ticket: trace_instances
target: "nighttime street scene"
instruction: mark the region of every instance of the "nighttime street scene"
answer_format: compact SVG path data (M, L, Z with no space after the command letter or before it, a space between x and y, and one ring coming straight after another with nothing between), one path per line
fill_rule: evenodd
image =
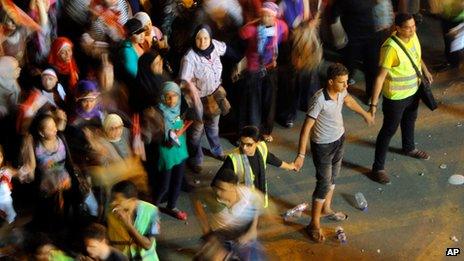
M0 260L38 261L174 261L193 260L197 261L402 260L464 260L464 0L0 0Z

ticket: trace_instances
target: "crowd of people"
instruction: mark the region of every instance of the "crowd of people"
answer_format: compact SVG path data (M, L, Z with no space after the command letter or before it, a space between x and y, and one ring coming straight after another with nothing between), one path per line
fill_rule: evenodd
M382 184L390 183L384 162L391 139L400 126L404 154L422 160L430 159L428 153L415 147L414 128L418 110L420 80L433 83L433 76L423 60L420 41L416 34L416 24L422 20L418 0L162 0L0 0L0 208L1 228L0 255L35 260L158 260L156 238L160 233L160 212L185 222L192 213L178 208L177 202L181 192L195 193L185 177L188 170L194 175L202 174L205 154L214 158L221 167L212 178L211 189L215 198L214 220L209 221L202 202L194 202L195 214L204 232L203 245L193 259L200 260L263 260L266 256L257 240L258 216L270 204L266 170L268 164L289 171L300 171L307 155L308 140L315 169L316 185L312 199L311 220L306 230L313 241L322 242L325 238L320 223L321 216L340 222L347 218L346 213L334 211L331 206L336 177L340 173L345 139L342 109L344 105L361 116L368 125L373 124L382 94L383 124L377 138L371 178ZM445 68L462 66L464 45L464 3L458 0L430 1L430 9L442 22L446 59ZM287 128L292 128L299 108L306 113L295 158L292 162L285 162L269 151L268 144L273 142L273 127L276 122ZM353 83L356 68L364 73L365 85L364 108L346 90ZM237 148L227 155L220 140L221 127L234 134L230 138ZM337 59L326 57L324 51L329 49L338 53ZM326 72L320 73L322 59L330 62ZM207 153L201 144L205 136L209 146Z

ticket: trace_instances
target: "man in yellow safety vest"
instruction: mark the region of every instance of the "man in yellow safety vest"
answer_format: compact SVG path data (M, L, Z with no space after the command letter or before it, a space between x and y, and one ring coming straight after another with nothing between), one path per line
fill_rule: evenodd
M238 174L239 183L249 187L256 188L265 194L265 208L268 204L266 174L266 166L269 164L287 170L294 170L294 164L285 162L276 157L276 156L268 151L268 148L265 142L259 140L260 134L258 128L251 126L246 126L241 130L239 142L239 147L235 149L229 154L218 172L228 169L232 169L237 176Z
M422 69L423 74L430 83L433 81L433 77L422 60L421 55L421 47L416 32L416 26L413 16L409 14L398 14L395 18L395 23L396 31L386 40L381 49L380 66L379 72L375 82L373 94L371 98L370 111L374 118L376 112L381 91L383 95L383 101L382 108L384 116L382 127L377 137L374 163L372 169L372 178L377 182L384 184L391 183L384 167L386 156L391 138L392 138L401 123L402 143L402 148L405 154L415 158L427 160L431 157L425 152L415 148L414 136L415 120L416 122L419 101L418 88L420 81L412 64L411 60L403 49L404 47L417 67Z

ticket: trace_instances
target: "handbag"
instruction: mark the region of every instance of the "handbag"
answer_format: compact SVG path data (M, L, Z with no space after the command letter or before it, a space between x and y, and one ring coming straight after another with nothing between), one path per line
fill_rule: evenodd
M438 107L434 97L431 89L431 85L429 82L420 71L410 55L404 46L400 43L399 39L395 36L390 37L396 42L409 58L414 69L418 77L421 81L420 85L419 86L419 95L421 99L428 108L432 111L436 109Z

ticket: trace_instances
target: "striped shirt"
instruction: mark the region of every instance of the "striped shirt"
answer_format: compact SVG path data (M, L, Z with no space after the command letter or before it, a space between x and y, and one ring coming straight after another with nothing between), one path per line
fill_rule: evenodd
M214 49L211 54L211 58L209 59L199 55L190 49L183 58L181 63L180 78L182 80L189 81L193 83L199 91L200 97L204 97L213 93L221 84L222 64L220 58L220 56L224 55L226 51L226 44L222 42L213 39L212 42Z
M107 37L116 42L123 40L117 32L112 28L107 25L106 24L102 17L98 17L92 22L89 33L92 38L97 41L107 41L108 39ZM119 0L116 6L110 8L114 11L119 14L118 22L123 26L131 16L129 6L126 0Z

